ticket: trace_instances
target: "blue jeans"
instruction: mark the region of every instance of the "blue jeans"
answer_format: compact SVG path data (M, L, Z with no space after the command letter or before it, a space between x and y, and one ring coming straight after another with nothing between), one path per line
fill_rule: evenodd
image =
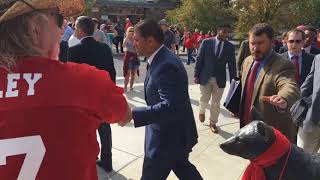
M190 48L190 50L188 47L187 52L188 59L187 64L194 63L195 61L195 60L192 55L194 49Z

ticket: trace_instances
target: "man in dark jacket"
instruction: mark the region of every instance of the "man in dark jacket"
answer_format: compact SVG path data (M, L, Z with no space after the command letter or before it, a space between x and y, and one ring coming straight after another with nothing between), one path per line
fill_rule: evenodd
M68 61L79 63L83 63L88 64L94 66L99 69L108 71L113 82L115 82L116 74L112 55L111 50L108 45L96 41L92 36L94 32L94 22L90 18L85 16L82 16L77 19L75 27L75 32L77 37L81 42L77 45L69 48L68 55ZM102 124L98 130L100 135L101 145L101 161L97 161L98 165L108 172L112 171L112 157L111 150L112 146L111 131L110 124Z
M288 52L283 53L282 55L284 58L289 60L293 62L296 68L296 79L299 86L301 86L305 80L310 71L314 57L314 56L305 52L302 48L304 44L305 38L305 32L299 29L294 29L288 32L288 38L287 42L288 48Z
M218 28L217 32L217 36L213 39L207 39L203 41L200 47L195 68L194 80L196 84L200 84L201 97L200 98L200 107L199 118L201 122L205 122L205 114L208 104L208 103L211 98L210 117L210 128L214 133L218 133L218 129L216 125L218 121L218 117L220 113L220 101L222 97L224 89L226 85L226 65L228 64L230 76L230 81L236 77L236 69L235 48L233 44L227 40L229 28L230 27L226 25Z

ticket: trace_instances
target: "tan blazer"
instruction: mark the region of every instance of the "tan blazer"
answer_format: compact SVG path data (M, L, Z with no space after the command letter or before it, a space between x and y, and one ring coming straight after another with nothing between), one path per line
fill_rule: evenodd
M300 90L295 80L295 67L293 63L285 59L275 52L273 51L267 62L261 70L259 76L255 85L252 103L261 114L264 122L278 129L283 133L295 144L296 128L292 121L290 116L289 109L286 112L278 112L276 108L272 105L267 102L263 102L261 99L262 96L267 96L278 95L284 98L288 103L289 108L293 105L294 102L300 98ZM251 55L246 58L242 66L242 88L244 93L245 83L250 71L250 69L254 61ZM244 121L241 119L240 121L242 126ZM241 103L243 103L243 92L241 99L242 99ZM243 109L239 112L242 114Z

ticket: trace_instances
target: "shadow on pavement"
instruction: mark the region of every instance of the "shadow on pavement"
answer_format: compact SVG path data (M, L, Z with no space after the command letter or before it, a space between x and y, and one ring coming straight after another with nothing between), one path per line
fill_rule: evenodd
M231 112L223 108L220 108L220 112L222 116L223 115L225 117L232 118L233 116L232 117Z
M220 128L219 130L219 134L222 138L226 140L227 139L228 139L234 135L230 133L226 131L225 131Z

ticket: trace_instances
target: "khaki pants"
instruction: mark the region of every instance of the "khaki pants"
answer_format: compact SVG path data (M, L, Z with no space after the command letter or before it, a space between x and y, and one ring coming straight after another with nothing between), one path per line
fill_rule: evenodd
M303 149L307 152L313 153L317 153L319 151L320 145L320 127L316 126L312 132L306 132L300 127L298 132L297 143L298 147L302 148Z
M211 98L210 117L210 121L214 124L218 122L218 117L220 113L220 101L223 94L224 88L219 88L218 86L215 78L210 78L210 79L206 85L204 86L200 85L201 96L200 97L200 114L205 114L210 98Z

